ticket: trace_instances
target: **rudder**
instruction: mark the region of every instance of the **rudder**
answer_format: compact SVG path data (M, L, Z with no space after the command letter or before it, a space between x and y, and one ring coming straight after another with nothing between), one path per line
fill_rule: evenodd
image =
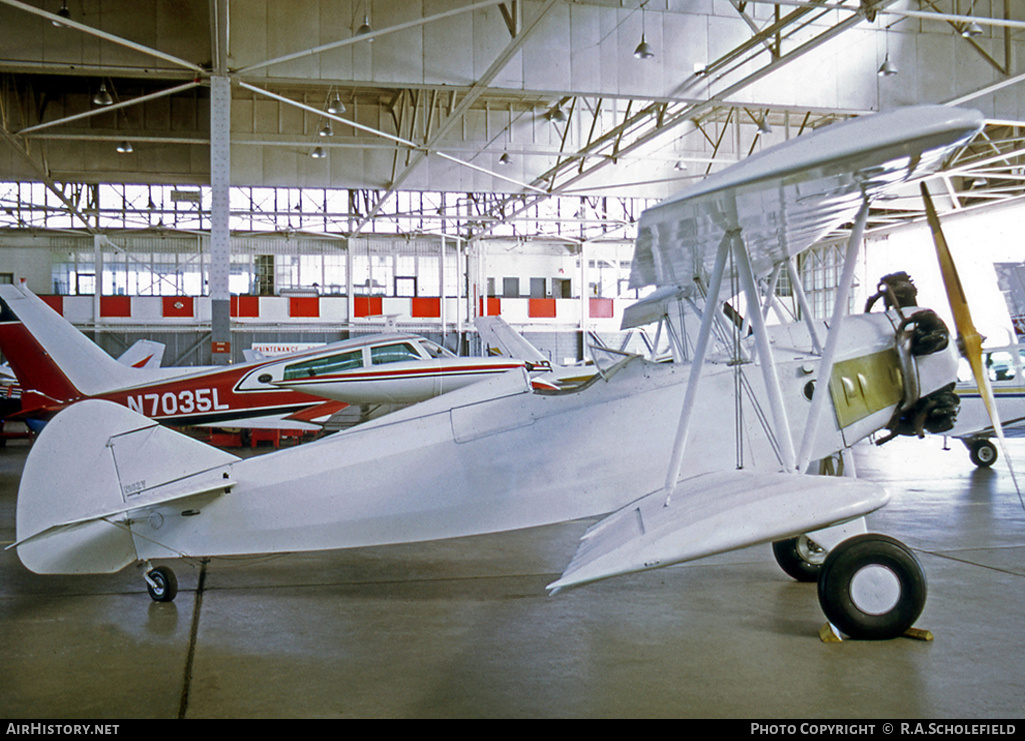
M147 508L186 497L228 489L233 485L227 473L237 457L178 433L113 402L88 400L70 406L54 417L34 443L23 472L18 494L16 546L20 560L31 572L45 574L113 573L138 560L137 544L132 533L132 518L145 517Z

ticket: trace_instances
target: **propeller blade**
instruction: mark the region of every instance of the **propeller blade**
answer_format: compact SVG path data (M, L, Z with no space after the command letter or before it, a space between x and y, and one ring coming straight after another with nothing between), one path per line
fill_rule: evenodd
M957 332L959 349L969 364L983 400L1016 489L1020 498L1021 492L1006 447L1003 430L989 377L984 366L982 355L983 338L978 332L974 324L966 296L946 241L941 228L938 216L925 183L921 183L920 187L928 221L936 248L941 273Z

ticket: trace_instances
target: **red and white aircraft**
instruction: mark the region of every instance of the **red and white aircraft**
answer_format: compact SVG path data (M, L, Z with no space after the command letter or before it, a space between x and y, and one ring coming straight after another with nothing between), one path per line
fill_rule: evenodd
M165 345L149 340L138 340L121 355L117 359L119 363L136 368L159 368L162 362ZM0 368L0 427L6 418L16 415L21 411L21 398L22 388L16 376L8 363L4 363Z
M21 418L46 420L70 404L84 399L110 400L157 421L174 426L208 426L320 430L326 420L350 404L411 404L525 365L522 361L458 357L424 337L408 334L380 334L329 344L315 349L239 365L195 368L132 368L113 359L23 285L0 285L0 347L23 389ZM342 398L328 400L318 387L321 383L348 389Z

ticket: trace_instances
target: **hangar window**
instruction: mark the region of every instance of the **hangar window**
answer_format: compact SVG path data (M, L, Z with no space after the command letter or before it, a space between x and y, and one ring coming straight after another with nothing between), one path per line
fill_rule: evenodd
M408 343L393 344L375 347L371 347L371 362L375 365L388 363L410 361L423 359L421 355Z
M353 351L309 360L289 365L285 367L283 375L284 380L310 377L342 372L349 370L363 367L362 350Z

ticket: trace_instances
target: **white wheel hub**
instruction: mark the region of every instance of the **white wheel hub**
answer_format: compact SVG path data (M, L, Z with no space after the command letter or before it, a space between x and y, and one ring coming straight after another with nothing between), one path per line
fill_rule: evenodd
M850 591L851 598L855 606L865 614L874 615L882 615L894 608L899 602L901 594L901 587L899 579L892 570L884 566L876 564L871 564L860 569L851 580Z

